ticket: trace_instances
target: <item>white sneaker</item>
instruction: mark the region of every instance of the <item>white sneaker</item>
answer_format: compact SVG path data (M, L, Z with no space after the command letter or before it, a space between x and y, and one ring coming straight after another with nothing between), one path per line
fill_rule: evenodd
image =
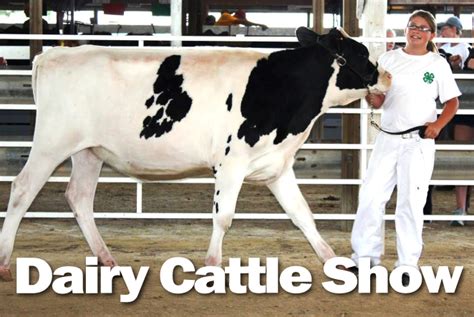
M453 215L459 216L463 216L466 215L466 212L460 208L457 209L453 211ZM452 226L464 226L464 221L462 220L454 220L449 224Z

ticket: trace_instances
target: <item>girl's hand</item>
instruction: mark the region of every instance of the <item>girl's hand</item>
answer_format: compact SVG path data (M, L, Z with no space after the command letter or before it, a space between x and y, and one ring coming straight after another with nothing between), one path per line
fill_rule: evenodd
M385 99L385 95L383 94L379 94L369 93L365 98L367 102L369 105L370 106L375 109L379 109L382 105Z
M427 127L424 134L425 138L435 139L439 134L442 128L441 126L440 128L436 122L430 122L424 125L428 126Z

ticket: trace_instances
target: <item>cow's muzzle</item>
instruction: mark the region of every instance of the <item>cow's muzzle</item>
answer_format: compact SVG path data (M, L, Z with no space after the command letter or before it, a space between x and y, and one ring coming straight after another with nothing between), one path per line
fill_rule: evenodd
M367 86L368 89L370 93L378 93L378 94L387 92L389 89L391 85L392 80L392 76L389 72L385 70L380 66L378 66L378 73L379 75L376 84Z

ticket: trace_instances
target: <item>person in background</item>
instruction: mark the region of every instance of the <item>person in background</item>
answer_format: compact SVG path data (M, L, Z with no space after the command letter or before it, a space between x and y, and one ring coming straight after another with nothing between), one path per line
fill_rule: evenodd
M397 240L397 251L398 259L394 266L406 266L418 267L418 262L422 252L423 209L434 165L435 151L434 140L442 129L454 116L458 107L458 98L461 94L454 79L452 72L446 60L439 55L433 40L436 34L436 23L432 14L423 10L416 10L410 17L405 30L405 35L407 43L405 47L389 51L380 56L378 64L392 75L392 85L386 94L370 94L365 98L371 107L384 109L381 119L381 127L387 131L403 131L416 126L425 125L426 129L423 138L416 132L399 135L393 135L381 132L377 135L375 145L371 155L367 172L359 193L359 204L352 231L351 242L353 251L352 258L358 266L360 258L370 258L371 265L380 265L383 251L383 227L386 202L390 199L395 186L397 186L397 201L395 213L395 224ZM437 117L436 102L438 98L444 106L443 112ZM402 285L407 286L411 280L406 272L402 277ZM349 269L357 274L357 266Z
M453 70L460 70L467 66L470 54L469 45L465 43L446 43L439 47L443 51L448 54L447 55L448 60ZM454 141L464 141L471 142L474 138L474 116L468 115L456 115L453 120L454 132ZM441 37L446 38L461 38L463 26L460 19L455 16L452 16L446 20L446 22L438 24L438 29ZM468 186L455 186L456 208L453 212L453 215L466 215L469 205L468 199L470 195L468 195L469 190ZM461 220L454 220L449 223L453 226L463 226L465 223Z
M4 57L0 56L0 69L5 68L6 68L8 64L6 59Z
M386 32L386 36L387 38L391 38L396 37L396 33L395 30L391 29L387 29ZM396 48L395 42L386 42L386 51L388 51L392 50Z
M441 44L440 49L447 53L452 55L449 58L449 62L453 70L461 70L469 55L469 46L465 43L446 43L442 45ZM462 35L462 31L463 27L461 22L459 18L455 16L452 16L445 22L438 24L439 36L443 38L460 38Z
M256 26L261 27L263 31L267 30L268 28L266 25L252 22L247 20L246 17L246 13L242 9L238 9L234 14L232 14L227 10L223 10L220 17L215 24L215 25L226 26L237 25L252 26Z
M216 18L212 15L208 15L205 20L204 25L209 25L211 26L216 24Z
M474 48L472 47L470 47L469 50L470 53L464 65L464 69L467 70L474 70Z
M455 140L471 142L474 140L474 115L456 115L453 120L455 125L454 132L454 136ZM466 215L469 209L470 205L471 190L471 186L455 186L456 200L456 208L453 214L458 215ZM469 49L469 55L466 60L464 64L464 70L470 71L474 71L474 50L471 46ZM459 220L455 221L451 221L451 225L456 226L463 226L465 221Z
M22 28L23 32L25 33L29 33L30 31L30 10L29 12L30 7L28 1L24 6L24 12L26 16L28 19L23 23ZM49 33L49 25L47 21L43 18L42 19L42 24L43 34L45 34Z

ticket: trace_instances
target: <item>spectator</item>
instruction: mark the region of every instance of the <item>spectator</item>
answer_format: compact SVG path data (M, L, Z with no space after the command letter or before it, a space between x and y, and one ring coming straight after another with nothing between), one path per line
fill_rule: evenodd
M453 119L454 125L454 139L460 141L464 141L471 142L474 138L474 115L458 115ZM470 198L471 186L455 186L456 198L456 209L453 213L456 215L466 215L470 206ZM470 53L466 60L464 64L464 70L474 70L474 48L469 48ZM461 221L452 221L450 225L457 226L463 226L465 222Z
M27 1L24 6L24 12L26 16L28 19L24 22L22 27L23 33L30 33L30 19L29 4ZM43 18L42 19L42 24L43 34L48 34L49 32L49 25L47 21Z
M386 32L386 37L389 38L396 37L396 33L395 30L391 29L387 29ZM386 51L388 51L392 50L396 48L395 42L386 42Z
M449 62L453 70L461 70L469 55L469 46L465 43L444 43L440 48L445 52L452 55L449 58ZM455 16L451 16L446 22L438 24L438 28L440 37L445 38L461 38L463 26L459 18Z
M447 58L453 70L458 70L462 69L464 65L468 66L469 62L468 60L470 55L469 46L465 43L446 43L441 46L440 49L447 53ZM454 140L464 142L468 141L469 142L474 139L474 116L466 115L457 115L453 118L454 134ZM440 32L440 36L446 38L461 38L463 28L460 19L452 15L446 22L437 24ZM455 186L456 208L453 212L454 215L465 215L468 208L468 186ZM453 226L463 226L464 222L461 220L455 220L450 223Z
M212 15L208 15L205 20L204 25L215 25L216 21L216 18Z
M474 48L470 47L469 50L470 53L464 65L464 69L467 70L474 70Z
M214 25L227 26L235 25L256 26L261 27L263 31L267 30L268 28L266 25L252 22L247 20L246 18L246 14L242 9L238 9L235 13L231 15L230 11L226 10L221 11L221 16Z
M6 68L8 64L6 59L4 57L0 56L0 68Z

